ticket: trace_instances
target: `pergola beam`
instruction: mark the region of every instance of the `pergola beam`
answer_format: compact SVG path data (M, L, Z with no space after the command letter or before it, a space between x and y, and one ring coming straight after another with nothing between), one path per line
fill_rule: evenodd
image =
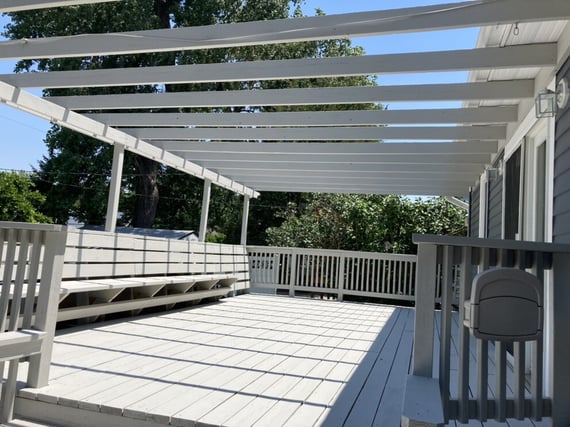
M3 0L0 6L0 13L8 13L32 10L37 9L53 8L57 7L70 6L119 1L121 0Z
M354 127L294 128L154 128L122 128L126 133L148 141L163 140L178 140L169 145L169 150L184 146L183 140L191 141L208 140L240 141L247 140L288 141L370 141L386 139L391 140L496 140L506 139L506 126L489 126L465 126L461 127L453 126L440 127L432 126L390 127Z
M161 30L155 30L48 38L39 40L22 40L0 43L0 59L29 59L112 55L258 45L388 34L483 26L519 22L532 22L565 19L570 18L570 3L566 0L502 0L498 1L477 1L381 11L290 19L273 20Z
M318 88L218 91L136 94L50 97L50 101L72 110L106 110L168 108L189 108L255 106L289 106L312 105L350 104L385 102L495 100L530 98L534 97L534 79L522 80L463 83L415 85Z
M125 86L160 84L173 84L295 79L318 78L365 75L403 73L442 72L462 70L517 68L544 66L555 66L557 59L557 43L545 43L532 45L521 45L497 48L487 48L444 51L377 55L246 62L203 64L134 68L70 71L0 75L0 79L18 87L59 88Z
M123 145L128 150L184 172L205 179L209 179L217 185L238 193L257 197L257 192L205 168L150 144L145 141L76 113L3 82L0 82L0 101L10 106L89 136L104 142Z
M516 122L518 110L516 106L499 107L423 109L399 110L378 110L314 111L262 113L124 113L113 113L85 114L89 118L117 127L168 127L185 126L208 127L230 127L245 126L268 127L280 127L295 126L299 127L324 126L360 126L384 124L429 124L434 123L441 124L450 123L473 124L484 124Z
M439 154L488 154L498 151L498 141L481 141L473 140L466 142L440 143L339 143L267 143L221 142L210 143L206 142L192 142L168 141L156 142L155 145L169 150L193 153L221 154L225 156L232 154L255 155L260 154L285 155L319 155L328 160L332 156L361 155L366 156L404 154L410 155Z

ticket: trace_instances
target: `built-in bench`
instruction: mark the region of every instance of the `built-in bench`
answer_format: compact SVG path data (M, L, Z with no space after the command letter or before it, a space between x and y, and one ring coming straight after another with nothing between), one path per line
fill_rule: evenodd
M198 302L204 299L221 298L249 288L249 274L247 253L244 246L218 244L101 232L99 231L69 229L67 239L59 303L58 321L86 318L93 319L109 313L128 312L135 314L148 307L163 306L171 307L176 304L191 301Z
M29 361L27 384L33 388L47 385L56 322L79 319L96 320L99 316L114 313L139 314L144 308L160 306L172 307L176 304L221 298L249 288L249 265L245 247L109 233L97 231L68 229L57 225L43 225L8 222L0 222L0 396L0 424L12 419L19 365L23 361ZM8 369L3 368L7 361Z

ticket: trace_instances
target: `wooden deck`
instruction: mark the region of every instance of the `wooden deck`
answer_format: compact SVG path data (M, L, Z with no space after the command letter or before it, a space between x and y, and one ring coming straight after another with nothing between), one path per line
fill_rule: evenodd
M257 295L243 295L208 305L150 316L135 317L119 322L102 323L65 331L56 338L49 386L41 389L21 389L16 404L17 416L48 424L79 426L238 426L399 426L404 381L410 365L413 333L413 310L388 306ZM519 426L531 426L530 422L509 424Z

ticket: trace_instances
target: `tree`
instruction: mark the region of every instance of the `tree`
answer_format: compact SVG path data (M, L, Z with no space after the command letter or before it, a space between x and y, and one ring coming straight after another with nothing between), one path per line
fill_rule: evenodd
M23 173L9 172L0 172L0 220L39 223L50 223L53 221L48 216L44 215L39 211L45 200L44 196L36 190L29 176Z
M411 239L413 233L466 235L466 213L442 198L434 198L427 200L412 200L399 196L330 194L328 195L313 195L306 208L299 211L294 205L281 213L285 219L280 227L270 228L267 232L269 245L364 251L406 253L415 253L416 248Z
M14 39L46 37L74 34L124 31L228 23L302 16L299 0L230 1L224 0L125 0L118 2L41 10L11 14L12 23L7 26L5 36ZM40 162L38 187L47 195L46 210L59 222L65 223L70 216L88 223L103 223L112 157L108 146L83 135L71 135L70 131L54 126L46 138L49 155ZM121 200L122 222L143 227L195 228L200 216L196 208L200 205L202 184L197 180L182 176L176 171L144 158L130 154L125 159L123 186L125 190ZM76 69L123 68L157 65L231 62L270 59L286 59L357 55L364 53L361 48L352 46L349 40L336 40L151 54L78 58L61 58L19 61L16 70L60 71ZM352 76L343 78L232 82L198 84L70 89L50 89L45 91L46 96L129 93L138 92L245 89L358 85L375 85L374 77ZM283 219L256 208L266 202L252 201L251 230L250 241L261 242L267 225L278 225ZM232 111L251 112L288 110L287 107L250 106L245 108L221 108L195 111ZM230 237L236 234L236 220L241 214L220 216L222 232ZM299 198L286 192L262 197L262 200L278 200L278 206L286 206L288 199ZM218 203L216 199L236 201L221 191L214 191L212 197L212 205ZM366 106L344 105L343 109L366 108L380 108L371 104ZM186 189L186 194L174 193L175 189ZM334 106L323 106L318 109L339 108ZM300 109L316 109L313 105Z
M106 197L102 196L107 192L112 156L110 146L83 135L79 135L55 125L50 130L45 140L48 147L48 155L40 163L38 185L47 196L46 211L60 222L65 223L70 216L88 223L103 224L106 208ZM11 23L7 25L4 36L15 39L50 37L73 34L152 29L169 26L169 9L175 0L128 0L123 2L37 10L11 14ZM86 58L59 58L19 61L15 71L28 70L49 71L82 70L102 68L124 68L173 63L174 54L169 53L147 55L97 56ZM158 199L156 180L161 165L148 159L132 155L127 158L125 169L131 179L124 182L131 196L135 194L136 204L125 215L139 225L149 224L149 218L154 216ZM152 92L158 89L153 86L119 87L76 89L49 89L44 91L44 96L130 93L137 92Z

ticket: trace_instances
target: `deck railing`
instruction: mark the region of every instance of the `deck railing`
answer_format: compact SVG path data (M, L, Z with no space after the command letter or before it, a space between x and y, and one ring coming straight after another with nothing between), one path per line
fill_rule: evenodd
M297 248L247 246L250 264L250 280L252 288L286 289L291 296L298 292L305 292L335 295L340 301L346 295L404 300L413 300L415 291L416 255L411 255Z
M445 421L456 419L463 423L471 419L486 420L491 417L503 423L506 418L532 418L539 421L542 417L552 416L554 426L570 425L570 363L570 348L567 331L570 320L570 246L544 243L437 236L415 235L413 240L418 246L416 313L413 364L413 373L408 382L410 392L406 391L406 399L417 400L418 383L414 378L437 378ZM465 302L470 300L474 275L496 267L504 267L528 271L538 279L539 299L543 301L544 324L538 326L543 333L533 340L475 338L468 327L470 315ZM438 268L443 272L440 332L440 347L434 350L434 303L436 295L436 280ZM451 292L452 286L452 270L459 268L460 274L458 326L453 325ZM507 367L510 362L513 366L514 379L507 384ZM458 361L451 361L451 345L458 347ZM450 389L450 378L457 374L458 389ZM509 296L495 300L500 304L509 304ZM526 382L530 374L530 394L527 389ZM513 313L508 320L512 320L519 313ZM525 368L530 361L530 373ZM412 425L409 419L404 424Z

